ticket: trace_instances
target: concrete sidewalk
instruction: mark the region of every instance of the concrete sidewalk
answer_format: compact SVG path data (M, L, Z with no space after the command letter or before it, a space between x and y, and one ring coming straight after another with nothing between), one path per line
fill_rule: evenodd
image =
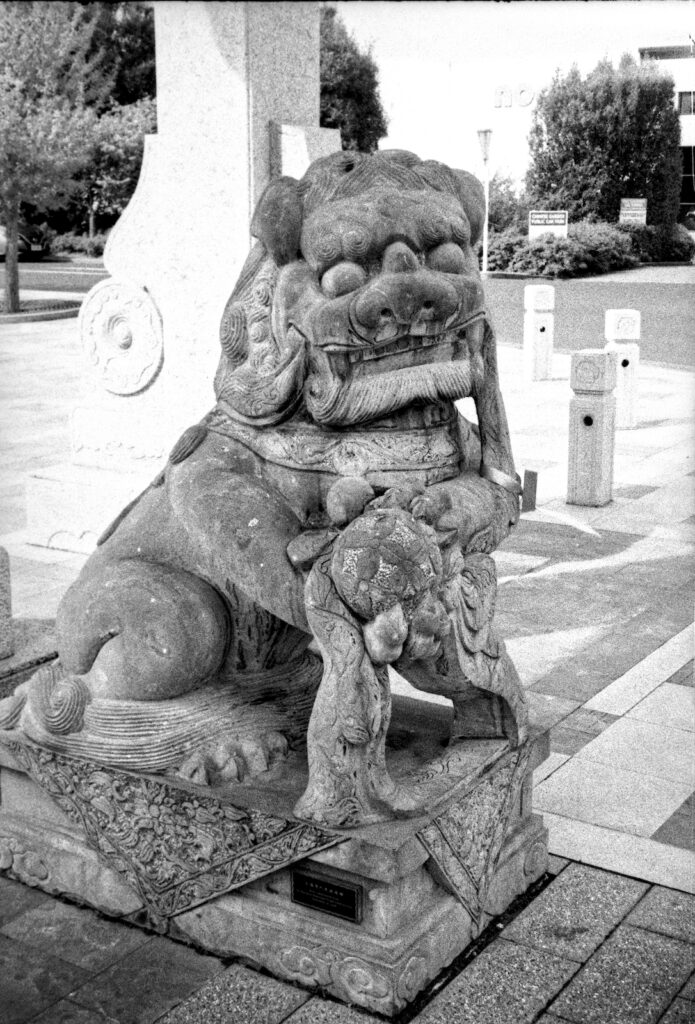
M565 505L570 356L555 355L553 381L524 384L519 348L499 346L500 371L518 468L539 472L538 511L527 514L496 555L499 576L498 625L528 691L533 714L551 731L552 757L538 770L534 800L550 827L553 882L469 964L460 962L408 1019L467 1024L687 1022L694 1020L695 856L693 849L693 590L695 533L693 373L641 363L639 427L617 433L614 502L600 510ZM0 879L0 1000L9 1021L68 1022L267 1022L359 1024L380 1019L274 980L238 964L231 965ZM8 548L12 559L14 612L18 621L46 626L83 557L27 546L23 533L23 477L29 469L64 460L68 446L67 411L79 392L75 321L0 329L2 468L6 488L0 511L0 544Z

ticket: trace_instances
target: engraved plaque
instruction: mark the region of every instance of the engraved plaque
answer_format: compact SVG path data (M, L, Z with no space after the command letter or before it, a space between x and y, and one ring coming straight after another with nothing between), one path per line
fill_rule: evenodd
M291 874L291 898L294 903L359 924L362 918L362 886L316 872L306 868L294 868Z

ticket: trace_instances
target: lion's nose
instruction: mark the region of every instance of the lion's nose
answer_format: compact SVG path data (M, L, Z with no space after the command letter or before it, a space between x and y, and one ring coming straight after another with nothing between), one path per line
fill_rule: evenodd
M404 326L427 322L445 322L458 308L458 295L452 284L430 270L405 268L405 263L409 261L406 250L410 253L418 268L417 259L407 246L403 248L385 256L384 263L389 255L391 266L400 262L402 269L381 274L362 290L356 300L353 309L356 321L365 330L373 332L390 324ZM398 242L388 248L394 250Z

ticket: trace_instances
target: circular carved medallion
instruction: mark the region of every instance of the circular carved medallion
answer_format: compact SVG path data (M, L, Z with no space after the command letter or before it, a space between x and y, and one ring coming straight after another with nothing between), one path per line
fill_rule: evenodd
M155 377L162 363L163 345L161 316L151 297L145 290L125 281L109 279L95 285L86 296L80 311L80 332L84 351L95 370L98 379L105 389L115 394L126 395L135 394L149 385Z

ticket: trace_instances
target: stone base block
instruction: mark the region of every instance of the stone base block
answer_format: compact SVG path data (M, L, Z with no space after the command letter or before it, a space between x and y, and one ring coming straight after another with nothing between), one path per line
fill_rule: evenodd
M159 465L148 464L136 470L124 472L65 463L40 470L30 475L27 481L27 538L32 544L90 554L99 536L124 507L146 488L156 474Z
M280 785L274 796L259 783L216 791L168 777L119 771L61 755L2 733L0 737L0 867L22 881L162 932L214 954L240 958L309 988L326 990L339 999L388 1016L398 1014L500 913L547 870L547 833L540 817L531 813L531 774L547 754L547 737L536 737L515 751L503 740L470 740L442 750L425 771L402 745L391 752L420 779L430 777L437 795L428 814L343 830L326 830L291 819L293 795ZM302 770L289 763L283 782L303 784ZM442 709L431 706L436 734ZM403 743L403 718L396 714L397 734Z
M427 859L401 876L384 881L365 868L356 850L349 871L325 865L333 851L315 855L296 868L285 870L172 920L172 937L181 937L217 955L234 955L265 968L278 977L297 982L310 989L323 989L345 1002L390 1016L401 1011L480 934L492 918L500 913L547 870L547 832L540 817L533 814L508 837L497 867L484 911L476 921L457 897L434 880L431 862ZM328 913L292 903L297 874L325 888L360 892L363 902L359 920L341 921Z

